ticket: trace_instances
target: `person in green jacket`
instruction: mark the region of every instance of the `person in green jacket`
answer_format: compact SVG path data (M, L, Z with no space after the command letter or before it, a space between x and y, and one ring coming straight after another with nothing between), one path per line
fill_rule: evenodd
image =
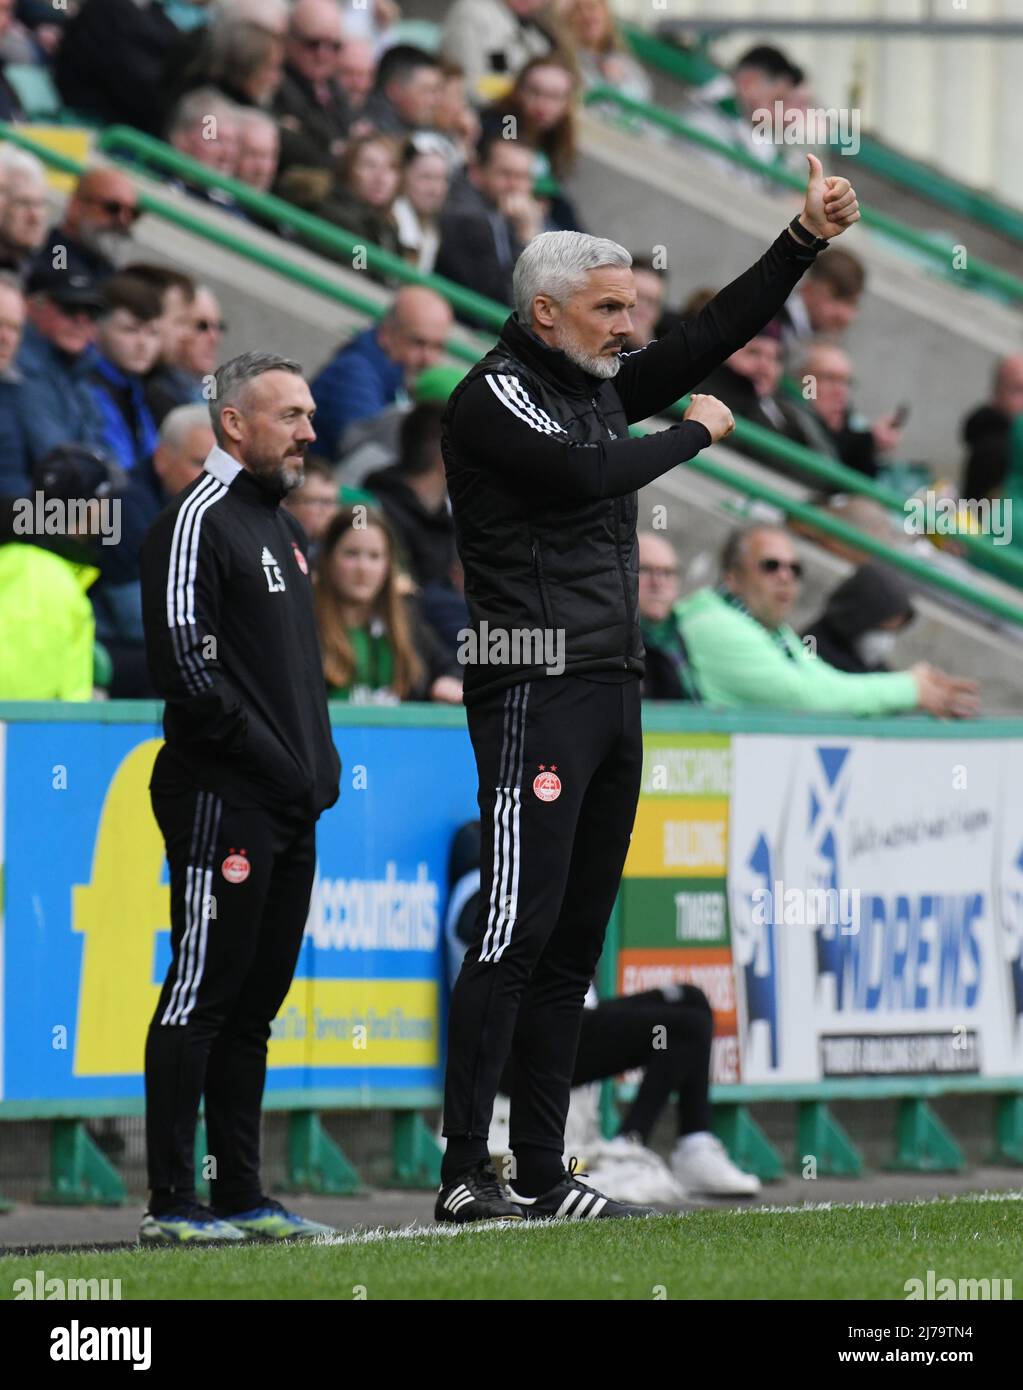
M100 571L22 538L13 525L12 500L0 504L4 519L0 523L0 700L59 700L86 701L92 699L95 622L87 591Z
M853 674L836 670L806 647L787 621L799 595L802 571L792 540L782 528L759 524L732 532L722 550L722 582L716 590L702 588L677 604L674 611L685 641L696 682L707 705L736 709L764 707L829 714L882 715L921 710L939 717L964 718L978 713L978 683L950 676L923 662L904 672Z

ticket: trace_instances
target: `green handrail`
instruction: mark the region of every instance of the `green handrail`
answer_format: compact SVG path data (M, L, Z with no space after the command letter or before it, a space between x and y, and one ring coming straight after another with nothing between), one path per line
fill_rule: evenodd
M852 157L869 170L926 198L938 205L966 216L1002 234L1023 242L1023 213L941 171L932 169L907 155L867 136L861 136L859 153ZM708 59L703 51L695 52L686 51L634 25L624 24L621 29L635 56L649 66L685 86L698 87L723 74L723 69Z
M188 210L143 190L139 190L139 206L144 210L228 250L248 260L278 273L307 289L323 295L373 319L379 319L389 307L360 294L346 285L317 272L284 259L278 252L266 250L234 235L230 230L212 224ZM86 171L86 165L35 140L18 129L0 124L0 138L12 142L34 154L51 167L77 177ZM448 355L471 364L479 359L480 352L469 345L450 339L444 347Z
M921 256L947 278L967 281L976 289L1013 300L1023 300L1023 280L997 267L971 256L963 269L955 269L948 253L927 236L891 217L861 203L860 208L862 222L889 237L899 245ZM693 126L674 113L628 96L610 86L597 86L584 95L585 104L612 103L628 115L635 116L674 135L703 147L777 184L801 192L805 191L806 178L785 170L763 164L747 151L732 146Z
M996 595L979 593L971 583L933 567L916 557L898 550L841 520L832 516L809 504L789 498L767 485L741 475L712 457L697 455L682 466L735 489L754 499L766 502L783 512L880 559L890 566L901 570L923 583L943 590L972 605L981 607L1002 619L1023 627L1023 609Z
M812 473L819 481L832 483L846 492L853 492L868 497L894 512L905 514L907 499L897 492L835 460L827 458L752 421L736 417L734 435L736 443L767 452L773 461L783 464L790 464ZM986 567L997 571L1018 587L1023 588L1023 558L1014 549L996 545L990 536L965 534L955 536L957 543ZM682 418L690 398L686 397L664 412L673 418Z
M139 206L320 293L336 299L375 317L381 315L382 307L319 274L294 265L235 236L141 189ZM821 529L837 535L897 565L907 558L860 532L804 504L793 502L774 490L725 470L733 485L752 496L759 495L797 516L800 508ZM781 440L748 421L736 421L736 437L764 443L781 458L798 463L830 480L835 480L834 468L842 469L842 483L849 491L866 491L878 485L795 444ZM76 176L85 171L85 165L36 141L11 127L0 124L0 136L26 148L52 167ZM1018 611L997 598L976 591L954 580L950 591L1002 617ZM458 343L447 344L448 351L466 361L478 361L473 349ZM949 579L917 561L919 577L937 582L940 587L950 587L940 581ZM899 510L905 501L891 492ZM680 402L670 413L678 414L684 407ZM992 546L991 551L1000 560L1006 559ZM710 460L696 460L689 465L695 467ZM963 538L980 542L987 538Z
M492 301L444 277L423 274L401 258L282 199L256 190L236 179L213 171L161 141L127 126L115 125L106 129L97 143L105 153L127 152L142 163L181 178L194 186L227 192L243 210L306 236L328 251L341 255L350 262L357 249L365 253L366 267L407 283L425 285L437 291L457 309L471 314L488 327L500 329L509 314Z

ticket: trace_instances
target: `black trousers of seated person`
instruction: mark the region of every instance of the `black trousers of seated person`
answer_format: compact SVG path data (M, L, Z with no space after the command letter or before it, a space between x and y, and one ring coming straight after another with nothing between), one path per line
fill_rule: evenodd
M707 998L698 987L682 984L602 1001L596 1007L584 1009L571 1085L575 1087L618 1076L640 1067L644 1071L637 1093L621 1122L619 1133L636 1135L646 1145L659 1117L674 1094L677 1101L677 1135L710 1130L709 1074L714 1018ZM515 1088L514 1061L510 1060L501 1078L500 1092L510 1096Z

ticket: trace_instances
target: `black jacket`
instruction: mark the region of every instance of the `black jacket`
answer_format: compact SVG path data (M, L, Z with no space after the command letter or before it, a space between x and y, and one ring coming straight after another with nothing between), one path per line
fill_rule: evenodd
M396 531L412 578L421 586L434 582L450 586L452 566L456 558L453 520L446 504L431 512L426 508L415 491L408 484L400 468L394 465L369 473L360 484L377 497L384 513Z
M142 600L148 661L155 692L165 700L165 742L154 775L214 792L231 804L264 806L287 816L314 819L338 799L340 764L330 729L306 555L306 537L300 525L254 477L223 451L214 448L201 477L178 495L153 523L141 551Z
M665 410L773 317L812 258L786 230L751 269L725 288L697 317L639 351L622 355L616 378L596 379L510 317L496 345L453 390L443 420L442 449L477 656L511 656L500 664L480 660L465 667L464 703L548 671L542 648L528 650L521 631L561 631L566 674L600 670L644 672L643 649L638 613L637 489L697 454L711 442L707 428L693 420L639 439L628 438L628 425ZM495 628L507 634L508 651L502 654L492 641Z
M970 499L980 499L996 493L1002 487L1009 460L1009 441L1012 418L999 407L983 405L973 411L962 424L962 436L968 450L961 496Z

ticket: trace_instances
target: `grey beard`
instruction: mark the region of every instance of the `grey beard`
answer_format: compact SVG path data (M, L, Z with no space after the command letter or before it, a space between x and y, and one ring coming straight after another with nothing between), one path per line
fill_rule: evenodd
M267 464L262 460L253 460L248 464L254 477L267 493L281 500L304 482L304 468L296 469L290 466Z
M618 374L621 365L620 354L612 357L590 355L582 351L572 340L564 336L559 328L556 341L558 347L570 361L585 371L601 379L610 379Z

